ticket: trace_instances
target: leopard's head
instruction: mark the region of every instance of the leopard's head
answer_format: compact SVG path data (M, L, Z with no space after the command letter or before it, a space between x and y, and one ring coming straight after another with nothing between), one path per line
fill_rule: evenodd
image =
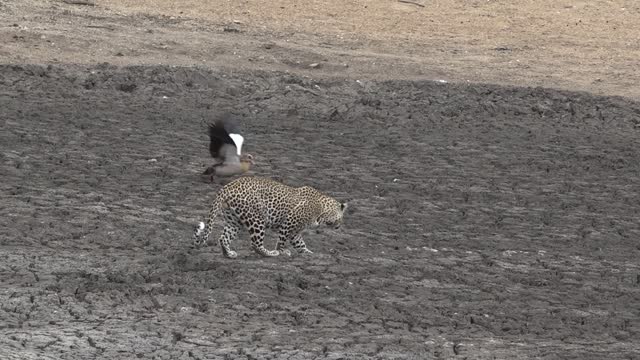
M336 229L340 228L343 222L344 213L349 205L345 202L340 202L334 199L330 198L324 203L324 210L322 214L318 220L318 223L322 223L329 227Z

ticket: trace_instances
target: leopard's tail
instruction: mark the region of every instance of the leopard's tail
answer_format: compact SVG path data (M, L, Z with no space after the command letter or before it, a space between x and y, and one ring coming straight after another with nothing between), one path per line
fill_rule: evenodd
M227 205L226 201L217 195L210 208L206 222L199 222L194 231L193 238L195 246L205 245L212 230L214 222L217 216Z

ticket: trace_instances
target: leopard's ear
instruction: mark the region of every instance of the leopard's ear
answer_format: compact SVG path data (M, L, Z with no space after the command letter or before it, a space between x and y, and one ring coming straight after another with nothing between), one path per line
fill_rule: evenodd
M341 211L343 211L343 212L347 209L348 205L348 203L347 202L343 202L342 204L341 202Z

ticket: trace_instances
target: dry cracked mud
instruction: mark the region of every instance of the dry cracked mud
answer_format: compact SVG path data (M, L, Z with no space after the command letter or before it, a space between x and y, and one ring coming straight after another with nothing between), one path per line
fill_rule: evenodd
M309 69L252 66L183 66L174 56L168 65L138 63L125 53L114 61L96 61L97 56L76 61L37 60L24 48L15 44L0 70L0 358L7 359L525 359L635 359L640 357L640 242L639 210L640 104L632 98L544 88L367 77L310 76ZM292 185L310 185L350 203L345 226L337 231L323 229L306 237L313 256L261 258L250 250L246 233L233 245L240 255L235 261L223 258L218 247L191 249L192 226L203 219L219 183L205 182L199 174L209 163L205 123L223 108L239 116L247 138L246 149L257 157L252 174L275 178ZM12 38L32 45L48 39L57 26L83 26L82 20L117 28L131 16L95 18L74 13L81 5L47 2L68 10L57 18L39 17L57 8L29 12L14 3L0 1L0 8L28 22L42 21L44 39L9 23L0 36L23 30L23 38ZM54 41L77 45L71 33ZM79 22L70 25L62 20L76 16ZM604 91L613 94L625 84ZM161 55L145 52L143 59ZM69 58L79 54L66 48ZM276 245L272 235L266 246Z

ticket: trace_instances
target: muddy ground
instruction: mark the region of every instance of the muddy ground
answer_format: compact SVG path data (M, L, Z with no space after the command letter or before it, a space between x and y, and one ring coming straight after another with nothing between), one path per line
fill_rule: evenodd
M531 358L632 359L640 357L640 287L638 198L640 104L623 99L541 89L399 81L320 81L284 73L230 72L172 67L58 66L0 66L1 167L0 248L0 354L9 359L149 358L154 359L340 359L518 359ZM315 255L262 259L250 251L246 235L234 244L240 258L225 260L217 247L190 249L193 224L203 219L218 184L206 183L199 174L209 163L204 122L220 109L228 109L243 119L248 151L257 156L254 174L277 178L293 185L309 184L351 203L344 228L311 234L306 240Z

